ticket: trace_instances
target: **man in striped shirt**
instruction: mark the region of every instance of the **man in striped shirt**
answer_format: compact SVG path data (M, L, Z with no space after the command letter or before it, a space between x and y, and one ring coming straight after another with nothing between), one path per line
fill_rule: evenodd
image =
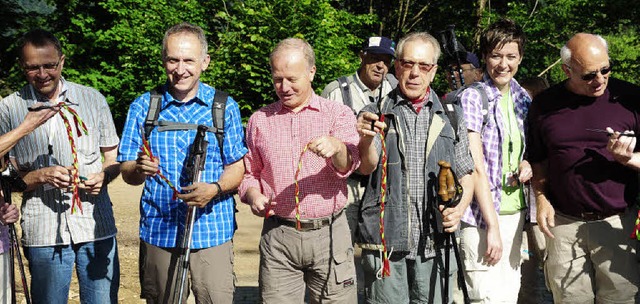
M240 188L240 194L243 201L251 206L252 212L259 216L265 216L260 246L261 257L259 283L263 303L302 303L305 295L305 286L309 288L310 303L357 303L352 243L346 217L343 210L347 200L347 177L358 167L360 160L357 145L359 138L355 128L355 117L350 107L320 97L315 94L311 85L316 70L314 52L310 45L301 39L289 38L280 42L272 52L270 58L272 77L278 101L264 107L252 115L247 126L247 144L249 151L245 159L246 173Z
M115 160L119 141L108 105L103 95L94 89L67 81L60 76L65 62L60 43L52 34L43 30L33 30L25 35L19 44L20 56L20 65L28 82L26 86L2 100L0 104L0 134L6 134L21 124L29 110L39 102L50 104L65 104L59 113L42 126L19 141L10 153L27 186L23 194L21 210L23 215L22 227L23 235L22 241L31 274L32 296L34 303L67 303L72 274L75 264L80 286L81 301L95 303L116 303L119 284L119 263L115 236L116 228L111 204L106 185L119 174L119 167ZM65 120L71 124L73 128L65 128Z

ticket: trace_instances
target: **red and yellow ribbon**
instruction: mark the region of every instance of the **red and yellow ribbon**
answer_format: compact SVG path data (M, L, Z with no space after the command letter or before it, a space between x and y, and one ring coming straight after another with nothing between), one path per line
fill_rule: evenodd
M638 211L638 213L633 230L631 236L632 239L635 239L640 240L640 211Z
M301 217L299 208L300 206L299 190L298 177L302 168L302 158L305 153L307 150L309 145L307 143L300 154L297 169L294 176L295 186L295 192L294 192L296 207L295 205L296 216L295 214L296 220L296 229L299 230L301 229L301 225L300 221Z
M144 129L141 125L140 130L142 142L142 146L140 148L141 151L145 153L151 160L155 159L155 157L152 153L151 147L149 142L146 138L145 134ZM159 177L166 182L173 192L172 199L172 200L176 200L179 193L179 192L176 188L166 176L162 174L160 169L160 165L157 172L156 172Z
M384 130L380 130L381 146L381 157L380 161L381 165L381 174L380 207L380 231L382 250L382 256L383 266L381 276L382 278L390 276L390 267L388 255L384 230L384 215L386 199L387 185L387 165L388 161L387 156L387 151L386 147ZM384 123L384 114L381 114L379 121Z
M79 186L80 181L79 174L79 164L73 131L69 120L63 112L59 110L59 113L62 118L67 134L71 150L73 161L72 165L74 169L73 170L71 176L72 203L71 210L72 215L76 211L76 206L80 213L83 213L81 200L79 196ZM60 106L72 115L74 120L74 124L76 128L76 133L79 139L84 132L84 135L88 135L88 130L85 124L75 110L71 108L64 102L57 103Z

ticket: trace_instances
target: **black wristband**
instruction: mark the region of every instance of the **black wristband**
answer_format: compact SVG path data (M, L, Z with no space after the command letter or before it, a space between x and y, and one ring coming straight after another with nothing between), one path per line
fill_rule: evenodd
M217 181L215 182L210 183L214 185L217 187L218 191L214 197L214 198L220 196L222 193L222 189L219 183Z

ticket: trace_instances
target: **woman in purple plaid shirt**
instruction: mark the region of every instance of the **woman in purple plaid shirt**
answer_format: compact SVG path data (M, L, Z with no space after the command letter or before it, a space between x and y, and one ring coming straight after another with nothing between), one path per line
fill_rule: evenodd
M522 231L527 208L522 189L522 183L527 182L532 176L531 166L523 158L525 149L524 130L524 122L531 100L528 94L517 82L514 77L522 60L525 38L522 29L512 21L504 19L491 24L483 33L480 45L481 53L486 65L486 70L481 84L488 97L488 109L483 109L479 90L467 89L460 95L469 134L470 146L475 163L474 192L474 200L463 216L461 230L461 250L465 265L465 276L472 302L483 303L516 303L520 286L520 275ZM491 212L497 213L499 230L486 220L495 217ZM501 247L501 256L490 255L495 249ZM487 114L486 124L482 122Z

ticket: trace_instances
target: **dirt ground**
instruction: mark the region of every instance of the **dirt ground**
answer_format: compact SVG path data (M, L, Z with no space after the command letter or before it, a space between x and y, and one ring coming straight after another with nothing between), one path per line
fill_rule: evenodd
M121 178L117 178L109 186L109 191L112 201L118 231L117 238L121 271L119 295L119 303L146 303L139 298L140 288L138 275L139 217L139 202L142 186L131 186L125 183ZM235 271L237 278L237 291L246 291L252 299L257 289L259 257L258 246L262 222L261 218L254 216L246 205L239 203L238 208L237 219L239 228L234 237L235 263ZM80 303L77 282L74 276L69 297L69 303ZM239 299L236 292L236 302L255 303L257 302L246 297ZM20 293L18 303L26 303ZM15 196L13 202L20 202L19 196ZM16 287L21 291L19 281Z

